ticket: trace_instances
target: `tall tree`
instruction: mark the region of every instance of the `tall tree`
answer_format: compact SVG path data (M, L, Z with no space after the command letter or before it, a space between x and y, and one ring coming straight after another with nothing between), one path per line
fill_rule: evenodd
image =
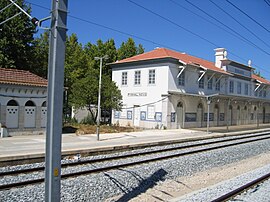
M34 39L32 35L36 32L34 26L31 22L29 18L23 13L18 16L6 22L0 26L1 31L0 32L0 66L6 68L15 68L22 69L31 70L32 66L32 62L31 61L33 57L34 53L32 48ZM1 12L0 19L0 23L20 12L18 8L13 5L7 8ZM31 8L27 5L24 0L19 0L15 2L30 14ZM0 9L5 8L11 2L2 0L0 3Z
M31 71L36 74L44 78L47 78L48 62L49 44L49 32L47 31L40 35L40 37L35 39L33 48L34 50L34 56L32 59L32 67L33 67Z
M89 68L86 73L85 77L77 80L73 83L71 91L72 91L71 102L75 109L86 107L89 112L90 112L92 119L96 122L97 115L96 110L96 105L98 97L98 86L99 72L97 69ZM102 80L101 99L102 97L101 105L101 109L105 109L109 110L111 109L115 109L119 110L123 104L121 102L122 98L121 93L116 84L112 81L108 75L103 75Z
M144 49L142 45L140 43L138 47L137 47L133 39L132 38L128 38L127 42L122 42L122 43L119 49L118 50L118 60L120 60L137 55L138 54L140 54L144 52Z

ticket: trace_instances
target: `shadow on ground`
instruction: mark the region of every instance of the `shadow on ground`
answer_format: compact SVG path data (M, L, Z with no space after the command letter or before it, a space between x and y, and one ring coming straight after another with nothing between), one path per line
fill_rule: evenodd
M124 202L128 201L133 198L145 192L149 189L154 187L160 181L164 181L164 177L168 174L167 173L164 169L160 169L154 173L149 177L145 179L143 178L139 175L134 172L126 170L120 169L121 170L127 172L132 175L135 179L139 181L139 185L138 186L133 188L130 190L122 184L116 179L108 174L104 174L124 193L126 193L114 202ZM151 196L159 200L163 200L155 196Z

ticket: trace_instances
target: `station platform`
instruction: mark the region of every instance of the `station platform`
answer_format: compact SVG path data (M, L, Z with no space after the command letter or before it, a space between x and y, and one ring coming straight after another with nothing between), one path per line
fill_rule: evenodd
M194 129L150 130L145 130L138 132L128 132L116 133L100 134L100 139L98 142L96 134L91 134L77 135L74 133L62 134L62 156L74 155L79 153L82 154L97 153L107 151L112 151L118 149L127 149L139 147L146 145L157 145L167 143L172 143L203 139L207 138L247 133L270 130L270 124L263 124L258 129L256 125L240 126L231 126L228 133L226 127L220 127L210 128L209 133L207 133L205 128ZM45 158L45 149L46 135L25 135L23 136L18 136L2 138L0 140L0 164L9 161L22 161L32 159Z

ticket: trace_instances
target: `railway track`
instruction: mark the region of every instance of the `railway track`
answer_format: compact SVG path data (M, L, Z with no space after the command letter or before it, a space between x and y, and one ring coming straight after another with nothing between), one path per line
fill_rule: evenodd
M270 179L270 173L268 173L242 186L241 186L234 190L219 197L212 201L213 202L221 202L226 201L232 199L236 196L242 193L247 190L252 188L261 183L269 179Z
M188 155L204 152L227 147L234 146L267 139L270 139L270 132L260 132L262 133L251 134L253 135L232 136L225 138L218 138L202 143L193 143L189 145L182 145L169 148L157 149L150 151L141 151L136 153L122 154L117 156L113 156L105 158L100 158L62 164L62 168L64 168L64 174L60 175L62 179L74 177L82 175L97 173L115 169L138 165L151 162L157 161ZM14 188L44 182L44 177L37 177L39 178L22 181L4 184L0 184L0 190ZM1 178L14 176L15 177L22 174L30 173L35 172L44 173L44 167L37 167L37 168L17 170L13 171L5 172L0 173ZM67 170L75 166L89 165L91 167L96 164L104 163L109 161L112 165L100 165L94 167L96 168L82 170L77 172L68 172ZM121 160L126 159L126 163L117 163L117 160ZM135 159L143 156L148 158L142 159ZM170 154L170 152L174 152L179 150L179 152ZM112 160L116 164L112 164ZM159 154L159 157L154 155Z

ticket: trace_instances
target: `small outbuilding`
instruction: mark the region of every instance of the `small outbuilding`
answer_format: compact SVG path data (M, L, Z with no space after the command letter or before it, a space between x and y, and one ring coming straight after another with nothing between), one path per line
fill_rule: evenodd
M0 120L2 127L6 127L9 133L15 134L32 133L36 134L43 133L45 130L46 125L47 109L46 105L47 93L47 80L32 73L28 71L13 69L0 68Z

